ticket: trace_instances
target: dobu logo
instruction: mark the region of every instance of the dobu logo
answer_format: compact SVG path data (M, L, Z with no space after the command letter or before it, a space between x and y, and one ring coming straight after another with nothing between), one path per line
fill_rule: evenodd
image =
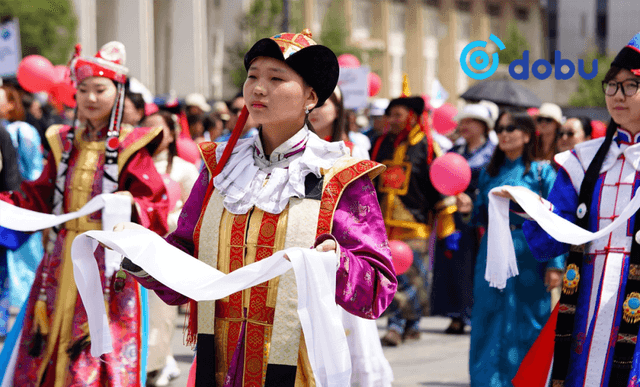
M489 56L485 51L479 50L473 52L469 57L469 65L475 70L480 72L472 72L468 65L466 58L470 51L475 48L480 47L485 48L488 42L479 40L470 43L463 48L460 57L460 63L463 71L470 77L477 80L482 80L487 78L494 74L498 68L499 60L498 53L493 53L491 59L492 64L489 64ZM490 36L490 40L501 50L505 49L506 47L500 39L492 33Z
M477 80L482 80L488 78L496 72L498 65L498 53L492 53L492 64L489 67L489 56L485 51L477 50L470 54L469 59L469 64L467 64L467 56L472 49L479 47L486 48L487 42L481 40L472 42L465 46L461 53L460 62L463 71L470 77ZM556 80L566 80L571 78L575 73L575 67L574 63L567 59L562 59L560 51L556 50L554 53L555 64L553 67L550 62L544 59L539 59L535 61L531 67L531 73L538 79L547 79L555 68L554 76ZM529 50L524 50L522 59L517 59L511 62L508 67L509 73L513 79L524 80L529 79ZM585 72L583 59L578 59L578 72L581 77L587 80L594 79L598 72L598 62L596 58L592 62L592 69L590 73ZM490 40L501 50L506 48L502 41L496 36L491 33ZM522 66L522 72L515 72L516 66ZM568 70L566 73L562 71L562 66L567 66ZM469 65L475 70L480 72L471 71ZM541 66L543 69L542 73L540 70Z

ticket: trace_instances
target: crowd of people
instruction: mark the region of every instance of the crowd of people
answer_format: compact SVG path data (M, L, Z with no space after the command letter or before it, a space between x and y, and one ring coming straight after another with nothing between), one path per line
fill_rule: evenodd
M498 291L485 280L490 190L506 185L525 187L540 196L553 212L595 233L620 215L638 185L636 147L640 124L640 49L637 37L617 56L602 86L612 120L604 138L595 139L594 121L586 117L565 117L560 107L550 102L526 111L485 101L468 102L458 113L456 130L442 134L431 119L433 107L421 97L411 96L406 83L400 98L373 100L364 112L349 111L337 83L339 63L331 50L314 42L308 31L261 39L244 56L248 77L242 90L229 101L208 101L199 93L153 101L140 83L127 77L124 45L110 41L94 57L76 54L69 66L77 87L76 108L55 109L42 94L30 94L9 78L0 89L0 200L23 208L55 215L76 211L99 193L115 193L131 200L133 225L124 224L119 231L142 226L164 236L169 243L226 274L289 247L310 247L337 254L336 302L348 315L373 320L386 313L389 326L380 340L375 327L367 326L368 354L352 352L353 380L372 386L391 385L381 346L398 346L421 337L420 319L429 314L452 319L443 334L470 334L469 374L472 386L509 386L548 321L557 322L554 358L548 378L571 385L589 385L594 380L616 386L638 377L634 354L640 301L634 236L639 228L630 220L628 232L578 248L554 241L515 204L511 205L510 226L519 274ZM27 234L0 229L0 336L6 336L10 306L23 310L13 327L21 332L13 346L3 348L0 363L8 368L0 377L22 386L113 385L166 385L180 373L170 347L178 305L189 304L187 342L196 345L193 379L196 386L310 385L314 378L295 308L291 278L283 276L214 302L195 302L159 282L126 258L118 271L109 270L103 245L96 250L115 351L100 358L91 357L87 316L74 284L70 244L79 233L101 228L102 214L97 212L43 232ZM471 179L465 191L449 196L436 189L428 172L431 164L449 151L465 158L471 170ZM414 258L406 273L396 273L389 241L403 241ZM148 331L141 312L148 302ZM138 285L152 290L147 301ZM576 288L581 277L592 286ZM294 343L284 334L296 333Z

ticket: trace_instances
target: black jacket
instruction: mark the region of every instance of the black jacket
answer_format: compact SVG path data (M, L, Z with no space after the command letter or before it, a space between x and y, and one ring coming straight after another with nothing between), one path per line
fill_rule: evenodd
M4 191L17 190L20 186L22 179L19 171L17 153L13 145L10 135L5 129L6 128L0 126L0 149L2 164L2 168L0 171L0 192Z

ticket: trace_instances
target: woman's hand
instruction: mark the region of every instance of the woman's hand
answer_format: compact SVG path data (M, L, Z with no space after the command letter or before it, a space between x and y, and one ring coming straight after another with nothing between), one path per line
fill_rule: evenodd
M493 194L499 197L506 198L510 200L515 201L513 197L507 190L504 189L500 191L494 191Z
M328 239L319 244L315 249L319 252L324 252L333 251L335 252L337 248L336 242L332 239Z
M129 229L147 229L143 226L132 222L123 222L118 224L113 228L114 233L115 232L120 232Z
M548 293L553 289L562 285L563 274L564 272L563 270L553 268L555 269L548 269L546 270L544 283L547 288Z
M134 205L135 203L135 202L132 195L129 191L118 191L113 194L124 196L130 197L131 205Z
M332 239L327 239L317 246L315 247L316 251L321 252L336 251L337 247L336 242ZM290 261L290 259L285 253L284 258L289 261Z
M456 205L458 209L458 212L465 214L467 214L471 212L473 208L473 204L471 199L468 195L464 193L461 193L456 196Z

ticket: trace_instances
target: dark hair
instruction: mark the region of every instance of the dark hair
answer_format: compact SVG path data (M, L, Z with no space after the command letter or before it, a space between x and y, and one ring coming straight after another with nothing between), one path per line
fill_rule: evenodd
M210 128L214 128L216 126L217 122L223 122L219 114L214 113L212 114L206 115L202 121L204 129L204 131L208 131Z
M344 136L347 132L346 112L344 108L343 98L338 96L336 92L333 92L329 98L336 108L336 118L333 122L332 127L332 131L331 142L342 141ZM342 93L340 90L340 96Z
M139 125L143 121L146 116L145 111L145 102L143 97L142 94L133 92L130 91L125 88L125 99L129 99L132 103L137 111L142 111L142 115L140 119L137 124Z
M166 111L160 110L144 118L155 116L156 115L162 118L169 129L170 133L173 135L174 139L168 146L169 158L168 156L167 174L169 174L171 170L172 166L172 161L175 156L177 156L177 149L176 140L179 135L176 130L176 123L177 119L174 121L174 115Z
M133 92L126 90L125 93L125 98L127 98L133 103L134 107L138 110L143 110L144 112L145 106L145 102L143 97L142 94Z
M614 79L621 70L622 72L622 68L612 65L607 72L604 77L603 82L607 83L608 82Z
M530 141L523 146L522 159L525 166L524 176L530 170L530 166L533 159L536 139L535 132L535 125L533 119L526 113L515 113L504 111L499 116L496 125L501 120L503 116L508 115L514 126L521 130L530 137ZM489 163L486 168L487 173L492 177L497 176L501 167L504 163L506 155L497 145Z
M590 138L592 131L592 121L589 117L583 116L577 116L579 117L574 117L579 120L581 124L586 137L589 136Z

